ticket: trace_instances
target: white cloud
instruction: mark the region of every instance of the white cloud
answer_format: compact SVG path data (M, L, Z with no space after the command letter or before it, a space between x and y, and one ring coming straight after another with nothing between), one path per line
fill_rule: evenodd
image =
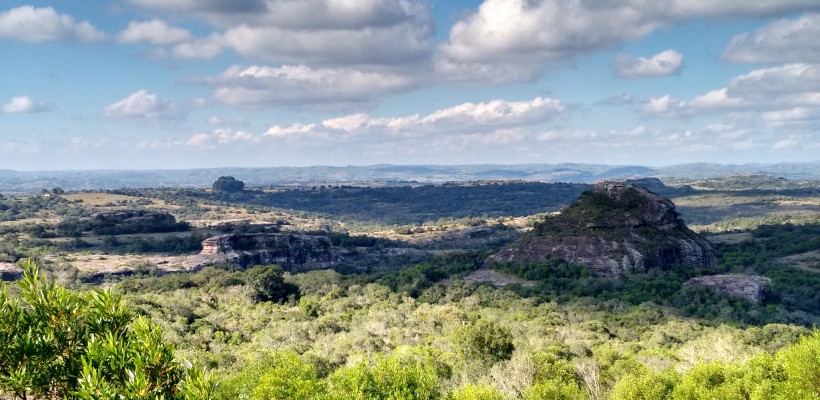
M652 97L638 109L643 113L657 116L678 117L685 115L688 112L687 107L687 102L681 99L668 95L657 97Z
M116 37L121 42L128 43L145 42L153 44L170 44L184 42L190 40L192 37L191 33L185 29L170 26L165 20L154 19L149 21L139 22L133 21L129 23L128 27Z
M360 0L356 1L328 0L285 1L279 0L250 0L234 2L185 0L181 1L133 0L142 5L189 12L202 17L221 31L207 37L183 43L173 48L169 55L180 58L212 58L228 48L245 57L285 63L361 64L395 65L413 63L418 64L427 60L432 50L434 30L428 2L423 0Z
M215 34L208 37L177 44L170 49L170 55L175 58L188 59L211 59L221 54L224 49L220 35Z
M640 57L636 58L626 53L622 53L617 56L615 62L616 76L626 79L635 79L678 74L683 66L683 55L675 50L667 50L654 55L649 58Z
M726 87L710 91L689 101L666 96L652 98L641 107L640 111L648 115L675 117L685 117L711 113L732 112L753 112L766 124L773 127L791 127L795 128L817 126L820 121L820 116L817 112L820 107L820 64L787 64L782 66L755 70L732 79Z
M65 14L58 14L52 7L36 8L26 5L0 13L0 38L8 38L20 41L33 43L66 40L74 40L88 42L97 42L105 39L105 34L95 28L89 22L76 22L73 17Z
M756 70L732 79L728 85L727 90L731 96L742 96L756 99L762 101L770 101L773 95L780 96L794 94L815 94L820 92L820 64L799 64L788 64L776 67Z
M242 25L228 30L220 38L221 45L232 49L244 57L257 58L280 62L292 63L375 64L395 64L417 62L425 59L431 50L432 29L427 24L403 23L395 26L355 29L289 30L274 26L251 27Z
M317 124L296 124L286 127L276 125L270 128L266 136L283 137L313 135L389 135L397 138L424 137L431 135L456 135L486 133L490 132L501 133L509 141L509 135L517 132L514 128L546 122L566 113L567 109L559 100L539 97L529 101L513 102L501 100L495 100L484 103L465 103L449 108L438 110L425 116L414 115L399 117L372 117L366 114L354 114L325 120Z
M438 47L435 61L437 70L443 77L458 80L474 80L499 82L524 80L537 78L549 62L570 59L578 55L610 47L645 36L655 30L687 19L732 16L768 16L780 13L820 9L820 4L812 0L765 0L750 2L730 0L697 1L683 0L660 0L656 1L634 0L596 2L555 0L485 0L476 12L457 22L451 29L448 41Z
M495 100L485 103L467 103L434 112L421 120L424 125L435 125L442 128L455 129L460 126L485 127L512 126L524 125L542 122L557 116L566 112L566 108L560 101L548 98L539 97L530 101L514 102Z
M253 26L278 26L285 29L300 30L341 29L357 29L378 26L389 26L412 18L421 11L428 12L426 2L415 0L310 0L294 1L272 0L236 0L232 1L216 0L132 0L132 2L146 6L188 12L201 16L216 26L231 27L242 25Z
M264 135L267 136L280 137L284 137L297 136L301 134L308 133L312 132L316 126L315 124L294 124L288 127L283 127L276 125L269 128Z
M820 13L810 13L795 19L782 19L769 24L757 30L753 33L745 33L735 36L728 44L723 54L724 58L732 62L753 64L759 63L805 62L820 63Z
M0 108L4 113L30 113L50 111L50 108L44 103L40 102L36 102L28 96L13 97L8 103L3 105Z
M800 141L794 136L790 136L786 138L778 141L772 145L772 149L779 150L790 149L795 148L800 145Z
M215 129L209 133L198 133L191 136L188 140L184 142L184 146L195 148L214 148L232 145L239 143L260 143L260 137L244 131L221 128Z
M320 106L330 104L346 105L366 103L380 96L412 89L417 84L408 77L391 73L371 72L345 68L313 68L302 65L287 65L279 67L257 66L242 67L234 65L218 76L199 79L198 81L213 87L213 97L225 104L257 107L287 105L313 105Z
M166 99L159 98L156 94L149 93L145 90L140 90L125 98L104 108L103 115L111 118L120 119L165 120L171 120L183 118L185 113L177 106Z

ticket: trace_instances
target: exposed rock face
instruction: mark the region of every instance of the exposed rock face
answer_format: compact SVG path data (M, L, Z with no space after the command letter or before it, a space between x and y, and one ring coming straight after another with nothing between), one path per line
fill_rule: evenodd
M765 290L771 283L771 279L766 277L754 275L713 275L692 278L685 284L703 286L711 289L717 292L744 299L754 302L758 302L764 299L765 295Z
M0 262L0 280L5 281L9 281L16 280L21 278L23 273L22 269L15 264L14 263Z
M714 250L710 243L686 227L683 221L679 219L672 202L644 188L617 182L604 181L597 184L593 191L587 192L556 216L550 217L538 224L532 232L503 250L489 257L486 263L515 262L523 263L544 261L555 258L585 265L594 273L605 276L614 277L625 271L643 271L653 268L665 269L674 264L708 268L714 266L716 258Z
M242 266L266 264L277 264L288 270L306 270L326 268L330 267L332 263L339 261L339 257L331 252L331 240L324 236L303 235L284 233L255 233L251 234L228 234L215 236L202 241L203 249L198 255L188 257L182 264L186 270L195 271L210 265L226 263L238 264Z

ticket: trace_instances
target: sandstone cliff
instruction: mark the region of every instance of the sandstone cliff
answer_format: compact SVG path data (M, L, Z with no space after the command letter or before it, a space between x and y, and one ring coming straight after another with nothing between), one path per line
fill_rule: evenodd
M673 202L644 188L617 182L606 181L597 184L592 191L584 192L582 196L558 215L550 217L535 226L531 233L487 259L488 264L507 262L527 263L545 261L554 257L585 265L594 273L605 276L614 277L624 271L643 271L653 268L665 269L674 264L708 268L714 266L716 259L714 249L708 241L687 228L676 212Z

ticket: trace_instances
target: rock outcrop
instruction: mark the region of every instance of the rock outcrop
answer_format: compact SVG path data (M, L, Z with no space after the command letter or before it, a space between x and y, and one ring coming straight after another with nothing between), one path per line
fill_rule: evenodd
M535 226L532 232L487 259L488 264L508 262L540 262L556 258L584 265L596 274L611 277L617 276L624 271L643 271L653 268L666 269L675 264L705 268L713 267L716 260L715 251L708 241L687 228L678 215L671 201L644 188L617 182L605 181L597 184L592 191L584 192L582 196L558 215L549 217Z
M23 273L22 269L14 263L0 262L0 281L10 281L19 279L22 277Z
M339 260L339 256L331 251L332 244L329 238L324 236L306 235L286 233L253 233L251 234L227 234L210 237L202 242L203 250L198 254L187 258L182 264L186 270L195 271L209 265L226 264L233 264L242 266L272 264L277 264L287 270L298 271L327 268Z
M754 275L712 275L692 278L686 284L706 287L720 293L744 299L753 302L761 302L765 297L765 290L771 283L771 279L766 277Z

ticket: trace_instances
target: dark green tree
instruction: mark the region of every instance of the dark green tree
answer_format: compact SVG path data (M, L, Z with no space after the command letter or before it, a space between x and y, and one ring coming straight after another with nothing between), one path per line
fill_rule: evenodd
M254 300L262 302L266 301L275 302L282 302L286 301L291 297L299 298L299 290L298 286L285 281L283 275L284 271L278 265L269 265L267 266L259 266L249 269L246 273L248 278L248 282L254 289Z
M226 193L234 193L243 191L245 186L244 181L238 180L231 176L221 176L213 183L212 188L213 192Z

